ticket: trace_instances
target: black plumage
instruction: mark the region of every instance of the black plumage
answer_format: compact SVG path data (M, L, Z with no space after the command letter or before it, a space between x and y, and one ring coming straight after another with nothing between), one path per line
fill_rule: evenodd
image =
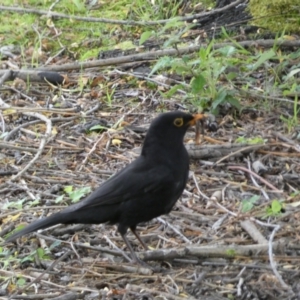
M196 121L205 118L202 114L193 115L178 111L162 114L153 120L146 135L141 154L138 158L108 180L83 200L45 218L36 221L8 237L6 242L10 242L26 234L58 224L80 223L85 224L98 224L107 222L111 224L118 224L118 230L131 253L132 257L135 262L139 261L133 249L126 236L129 227L146 250L148 248L140 238L136 231L137 224L148 221L163 214L168 214L184 190L188 178L189 166L189 157L183 142L184 136L189 126L195 125Z

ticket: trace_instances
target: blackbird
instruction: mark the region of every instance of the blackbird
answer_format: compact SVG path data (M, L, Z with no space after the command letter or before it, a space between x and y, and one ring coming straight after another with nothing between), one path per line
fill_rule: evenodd
M189 159L187 151L183 143L184 135L189 127L196 124L197 120L203 120L206 116L202 114L193 115L178 111L161 114L153 120L146 135L140 156L115 175L109 179L83 200L45 218L37 220L21 230L14 233L5 240L11 242L26 234L58 224L80 223L85 224L98 224L103 223L118 224L118 230L131 254L133 262L140 262L126 236L129 227L144 248L149 250L136 231L137 224L148 221L161 215L169 213L184 190L188 178L189 168Z

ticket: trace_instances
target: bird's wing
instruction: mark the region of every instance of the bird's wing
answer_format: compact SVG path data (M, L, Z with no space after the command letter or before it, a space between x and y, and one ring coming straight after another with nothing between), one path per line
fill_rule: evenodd
M172 171L168 168L162 165L158 165L152 166L144 163L142 159L137 159L121 171L104 183L87 197L87 198L65 209L64 212L80 210L81 209L105 205L111 205L123 202L134 198L138 198L141 194L156 192L163 188L167 185L172 183L173 179Z

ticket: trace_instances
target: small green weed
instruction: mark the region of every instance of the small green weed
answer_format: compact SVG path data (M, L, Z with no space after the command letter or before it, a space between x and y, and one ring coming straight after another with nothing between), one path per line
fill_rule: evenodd
M77 189L73 190L73 186L67 186L64 188L64 192L70 197L72 203L76 203L77 202L83 197L92 191L90 187L84 187ZM61 203L63 200L65 195L61 195L56 198L55 203Z
M266 208L266 213L265 218L270 217L274 217L280 215L281 212L283 208L283 202L279 200L273 200L270 206Z
M255 204L259 198L259 196L257 195L255 195L250 198L242 201L241 206L242 204L242 209L241 209L243 213L250 212L248 211L252 210Z

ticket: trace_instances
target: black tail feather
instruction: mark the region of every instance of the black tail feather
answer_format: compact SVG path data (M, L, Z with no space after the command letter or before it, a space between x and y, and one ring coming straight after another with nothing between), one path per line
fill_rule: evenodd
M10 236L5 240L5 243L11 242L22 236L27 234L38 230L47 228L61 223L67 223L66 219L62 222L63 218L61 213L57 213L42 219L40 219L28 225L24 228L19 231L16 232Z

